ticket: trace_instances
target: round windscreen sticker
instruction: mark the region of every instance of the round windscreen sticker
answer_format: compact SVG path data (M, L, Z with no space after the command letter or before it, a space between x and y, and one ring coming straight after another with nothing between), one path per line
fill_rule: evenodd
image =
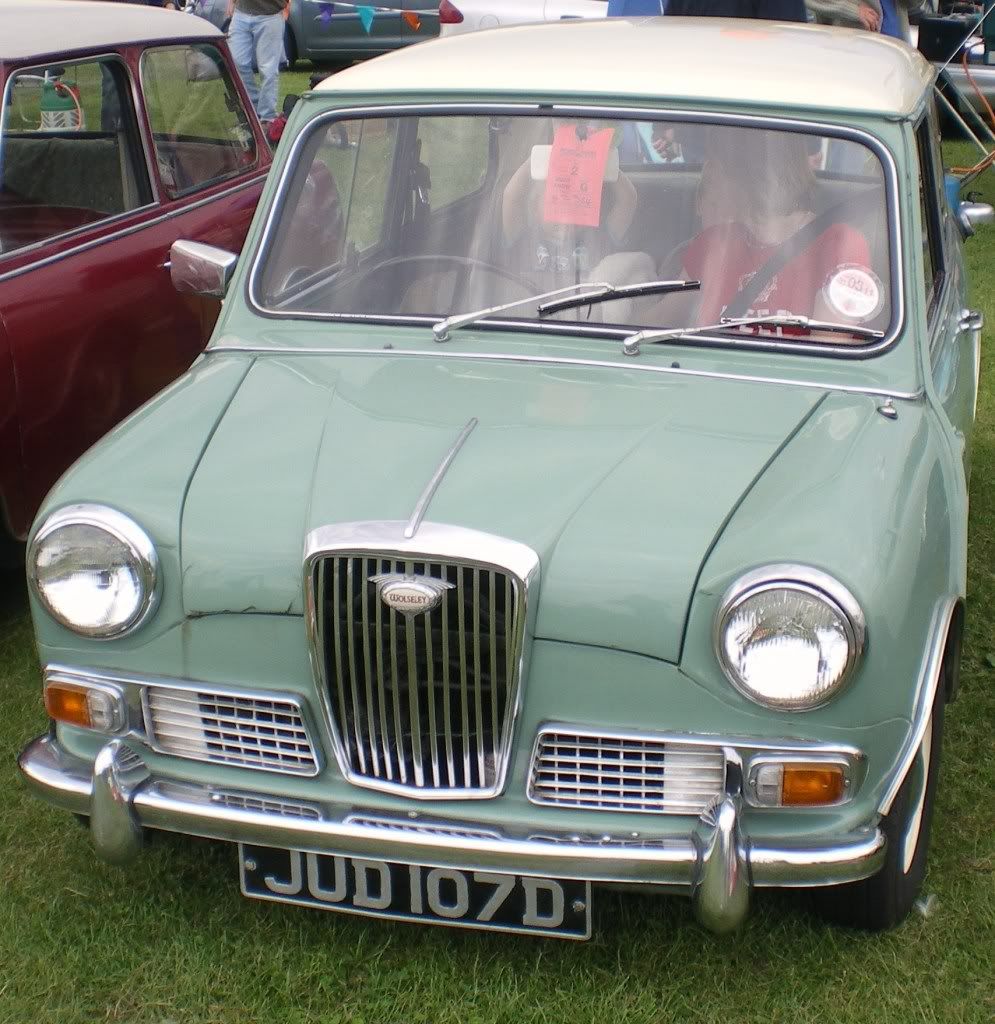
M880 279L867 267L856 265L845 265L836 268L829 277L823 289L824 296L829 306L837 313L851 320L863 322L871 319L881 311L884 303L884 291Z

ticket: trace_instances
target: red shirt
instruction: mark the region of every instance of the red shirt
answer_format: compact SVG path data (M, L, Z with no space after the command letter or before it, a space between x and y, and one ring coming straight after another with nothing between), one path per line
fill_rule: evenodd
M812 316L816 297L834 271L846 265L870 266L869 247L863 235L849 224L832 224L767 282L743 316L793 313ZM690 277L701 280L699 322L704 323L717 322L732 299L747 285L754 274L774 256L779 246L757 242L744 226L737 222L712 226L704 230L689 244L684 256L684 265Z

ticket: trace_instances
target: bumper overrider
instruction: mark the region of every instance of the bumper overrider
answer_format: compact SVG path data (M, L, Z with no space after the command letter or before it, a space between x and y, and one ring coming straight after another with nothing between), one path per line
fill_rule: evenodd
M32 792L53 805L88 817L96 852L105 860L122 864L139 855L145 827L233 842L364 858L385 858L402 863L603 882L659 885L688 892L700 921L716 933L734 929L746 916L752 887L802 887L844 883L873 875L883 863L886 841L881 829L870 827L824 842L752 842L741 830L742 776L734 751L730 750L725 792L702 813L686 837L657 840L600 839L547 831L541 836L513 835L471 822L437 824L369 817L334 804L276 800L268 795L208 787L154 775L139 753L120 738L103 745L93 764L66 751L52 734L32 740L19 757L19 768Z

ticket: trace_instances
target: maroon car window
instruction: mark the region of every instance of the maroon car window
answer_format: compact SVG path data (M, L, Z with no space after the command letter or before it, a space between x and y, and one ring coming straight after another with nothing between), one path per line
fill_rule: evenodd
M125 67L114 58L17 70L7 81L0 125L0 256L151 203L147 170L142 160L138 133Z
M161 181L167 196L177 197L241 174L255 166L257 155L251 123L221 53L213 45L199 44L150 49L141 58L141 77Z

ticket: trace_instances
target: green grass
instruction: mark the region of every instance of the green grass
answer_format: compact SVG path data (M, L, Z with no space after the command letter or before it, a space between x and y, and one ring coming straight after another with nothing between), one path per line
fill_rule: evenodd
M970 583L962 695L950 711L927 891L937 899L928 919L916 914L897 932L871 937L823 927L797 895L760 893L741 933L718 939L696 927L685 899L597 892L594 939L586 945L395 924L247 901L239 897L233 847L173 837L157 837L139 863L127 869L110 868L94 859L86 833L72 819L27 796L13 761L22 743L45 727L23 582L18 574L0 578L0 1014L0 1024L37 1021L183 1024L328 1021L373 1024L605 1024L674 1022L785 1024L995 1021L995 667L995 463L995 379L986 364L976 429L971 504ZM976 302L995 325L995 229L988 228L968 246ZM995 178L988 174L977 187L995 201ZM995 361L995 331L985 341L988 362ZM959 146L954 163L971 159Z

